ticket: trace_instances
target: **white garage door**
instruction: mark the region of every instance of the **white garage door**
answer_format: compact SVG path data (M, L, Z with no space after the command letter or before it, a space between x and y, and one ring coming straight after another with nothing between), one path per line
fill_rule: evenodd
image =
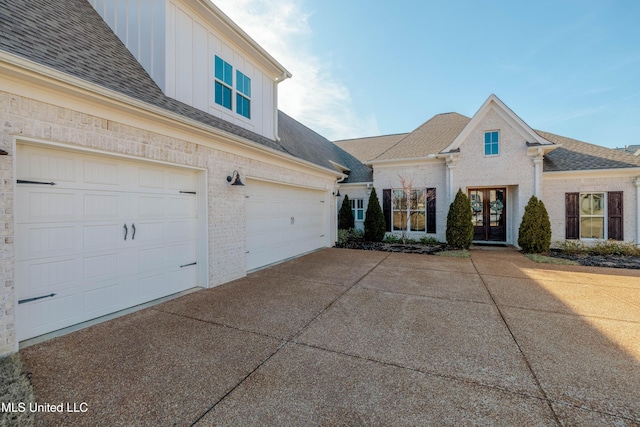
M20 341L130 307L197 286L197 220L196 175L194 171L60 150L18 145L17 157L16 230L15 248L16 264L17 319L16 330Z
M251 270L326 246L329 234L325 222L329 202L325 200L325 192L303 188L254 180L247 180L246 188L247 206L246 204L247 221L246 258L247 270Z

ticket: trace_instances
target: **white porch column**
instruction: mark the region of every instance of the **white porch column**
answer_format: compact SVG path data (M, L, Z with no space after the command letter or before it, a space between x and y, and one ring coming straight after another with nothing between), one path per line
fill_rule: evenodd
M447 171L447 181L448 199L448 204L452 203L455 197L454 180L454 175L453 171L455 166L453 156L449 156L446 161Z
M542 180L543 164L543 155L538 155L533 158L534 168L534 195L539 199L541 199Z
M640 176L633 181L636 187L636 236L635 241L637 246L640 246Z

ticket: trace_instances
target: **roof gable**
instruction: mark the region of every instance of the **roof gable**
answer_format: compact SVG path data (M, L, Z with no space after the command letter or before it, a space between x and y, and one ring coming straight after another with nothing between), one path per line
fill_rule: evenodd
M544 138L538 134L532 129L509 108L495 95L491 94L467 124L452 142L440 152L445 153L457 152L462 144L487 115L489 111L493 111L498 115L518 133L519 133L529 145L546 146L544 145L553 146L554 143Z
M457 113L446 113L436 115L424 123L399 141L377 157L371 161L371 163L396 160L425 158L430 156L434 156L441 151L455 139L465 127L470 119Z

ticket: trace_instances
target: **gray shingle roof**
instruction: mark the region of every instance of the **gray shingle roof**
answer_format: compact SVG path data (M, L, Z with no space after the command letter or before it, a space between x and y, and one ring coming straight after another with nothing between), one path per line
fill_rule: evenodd
M328 141L286 116L284 134L293 129L297 129L296 138L291 140L286 137L279 142L262 136L171 98L167 97L100 16L86 0L0 0L0 49L10 53L155 106L279 151L293 155L323 167L335 169L329 160L344 163L353 162L351 157ZM312 143L304 139L311 138Z
M343 181L345 183L368 182L373 182L372 170L346 151L329 141L325 138L280 111L278 116L280 137L280 143L285 147L287 151L296 156L302 158L312 158L322 162L332 161L348 168L348 178Z
M408 133L400 133L402 134L397 134L351 139L346 140L334 141L335 144L349 153L361 161L366 162L377 157L399 141L408 135Z
M562 146L547 154L544 159L543 168L544 172L563 171L593 170L604 169L614 169L640 167L640 157L627 152L608 148L545 132L536 130L537 133L544 138Z

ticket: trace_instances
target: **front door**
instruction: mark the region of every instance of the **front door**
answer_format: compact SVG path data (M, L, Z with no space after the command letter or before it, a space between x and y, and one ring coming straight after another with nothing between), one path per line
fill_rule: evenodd
M473 241L485 241L506 242L506 188L483 188L481 189L469 189L468 192L473 214L474 234Z

